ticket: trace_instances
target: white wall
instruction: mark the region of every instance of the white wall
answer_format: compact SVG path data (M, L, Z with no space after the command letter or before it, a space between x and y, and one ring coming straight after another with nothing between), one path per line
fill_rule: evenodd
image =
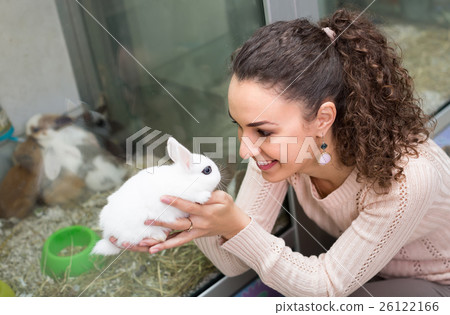
M24 132L24 125L31 116L37 113L63 113L66 109L66 98L77 102L79 97L62 30L54 0L0 0L0 103L6 111L16 130L16 135Z

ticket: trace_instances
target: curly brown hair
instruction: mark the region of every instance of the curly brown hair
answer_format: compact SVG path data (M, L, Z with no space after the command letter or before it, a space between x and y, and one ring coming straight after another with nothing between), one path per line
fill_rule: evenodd
M375 186L385 193L391 188L392 180L400 180L403 176L403 169L400 159L406 155L417 155L417 145L426 141L430 135L429 116L425 115L420 106L420 100L414 96L413 82L407 70L401 66L401 58L385 37L366 16L360 16L359 12L342 9L337 11L329 17L323 19L316 25L305 19L276 22L258 29L251 38L232 54L231 70L238 80L253 80L280 91L286 100L299 100L305 104L305 120L313 121L322 103L329 100L335 103L337 114L332 130L336 143L336 151L345 166L356 166L358 173L358 182L364 181ZM333 44L322 28L328 27L337 34Z

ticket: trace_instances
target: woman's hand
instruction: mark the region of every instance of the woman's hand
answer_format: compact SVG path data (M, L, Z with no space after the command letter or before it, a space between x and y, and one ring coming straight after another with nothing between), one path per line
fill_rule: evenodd
M157 244L161 242L160 240L156 240L151 238L146 238L141 241L141 242L145 241L147 245L142 246L138 245L132 245L129 243L125 242L121 244L122 245L117 244L117 240L116 238L111 236L109 239L109 241L119 248L136 252L149 252L149 247ZM170 234L166 231L166 235Z
M181 218L173 223L166 223L148 220L144 223L147 225L162 226L175 230L183 230L180 232L171 234L166 241L157 244L152 240L143 240L135 248L140 251L146 249L152 254L160 251L166 249L180 246L196 238L208 236L220 235L226 239L230 239L238 233L248 225L251 218L236 206L231 196L225 192L217 190L213 192L210 199L204 204L198 204L175 197L167 196L162 196L161 201L179 209L189 214L189 218ZM188 231L191 226L192 221L192 228Z

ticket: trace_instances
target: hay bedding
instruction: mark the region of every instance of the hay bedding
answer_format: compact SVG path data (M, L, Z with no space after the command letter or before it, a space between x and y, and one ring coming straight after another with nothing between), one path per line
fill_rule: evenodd
M34 210L33 214L22 220L12 219L0 219L0 280L8 283L18 296L79 296L82 292L82 296L187 296L192 294L205 283L220 274L212 264L199 250L192 242L178 248L163 251L154 255L150 255L146 253L124 252L117 260L113 261L117 256L104 258L105 262L103 269L98 267L77 277L66 277L55 280L41 273L40 264L42 246L47 238L58 229L72 225L81 225L89 227L101 236L101 231L98 226L98 214L106 203L106 198L112 191L94 194L88 199L80 203L66 206L38 207ZM111 262L112 265L99 275ZM67 249L66 253L61 253L67 255L71 249Z

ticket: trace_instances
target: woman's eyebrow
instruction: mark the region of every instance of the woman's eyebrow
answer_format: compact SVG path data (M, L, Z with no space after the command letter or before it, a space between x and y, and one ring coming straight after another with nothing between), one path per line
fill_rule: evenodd
M267 121L258 121L260 122L255 122L247 124L248 127L255 127L266 124L279 125L273 122Z
M266 124L279 125L277 124L276 123L264 120L264 121L255 122L247 124L246 126L251 127L255 127ZM231 115L228 109L229 118L230 117L234 122L235 120Z

